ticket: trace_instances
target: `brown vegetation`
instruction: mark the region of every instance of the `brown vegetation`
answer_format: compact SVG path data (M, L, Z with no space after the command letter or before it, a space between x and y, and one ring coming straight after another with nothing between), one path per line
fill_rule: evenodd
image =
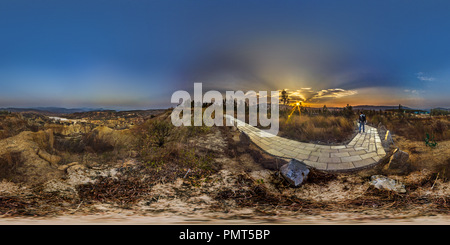
M395 134L402 136L410 140L423 141L428 133L432 137L437 141L450 140L450 121L448 117L443 116L429 117L417 117L412 115L398 114L387 113L386 115L375 114L372 116L368 116L368 121L376 126L380 123L386 126L389 130Z
M297 215L314 215L318 217L338 213L349 215L365 214L369 217L394 217L398 215L413 215L448 214L450 207L448 203L449 193L449 141L441 141L436 148L425 147L422 142L399 136L404 128L412 127L398 119L385 120L385 115L378 116L367 113L369 122L376 125L381 122L394 132L394 140L399 147L409 153L413 172L405 175L388 175L405 183L407 194L401 194L375 189L368 184L370 175L379 172L382 168L347 174L332 174L311 170L306 183L299 188L290 188L279 173L279 169L286 161L272 157L259 149L234 127L173 127L170 123L170 110L162 114L133 121L134 125L119 130L97 124L86 127L87 131L64 130L68 126L48 123L38 132L25 131L0 141L0 215L11 216L100 213L104 210L122 212L126 210L136 214L151 215L162 212L179 215L196 214L227 219L241 217L244 209L251 212L245 217L293 217ZM354 115L347 110L349 116L326 114L294 116L289 120L282 118L280 123L281 135L299 140L327 143L343 143L352 136L356 127ZM445 118L433 119L425 124L425 130L412 128L418 135L430 129L440 141L448 137L448 122ZM23 188L29 179L34 179L33 185ZM8 192L4 189L21 184ZM53 162L56 157L61 157L60 161Z
M280 118L280 136L304 142L321 142L325 144L340 143L345 142L353 137L356 127L355 120L353 120L343 116L305 115L293 115L290 117L284 117Z

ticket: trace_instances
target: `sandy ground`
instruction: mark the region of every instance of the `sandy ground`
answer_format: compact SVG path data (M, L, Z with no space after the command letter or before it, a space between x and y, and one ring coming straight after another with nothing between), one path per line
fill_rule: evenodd
M48 182L43 190L52 193L58 192L63 201L52 202L38 201L44 205L31 205L31 213L48 209L52 210L45 215L38 217L14 215L0 215L0 225L49 225L71 225L96 224L119 225L150 224L154 225L171 224L229 224L234 225L255 224L293 224L297 225L334 224L413 224L450 224L450 214L447 202L450 192L450 182L435 178L427 169L447 159L449 142L443 142L435 149L424 148L421 142L414 142L398 140L400 147L411 154L412 165L423 169L403 176L388 176L404 182L408 190L407 197L391 194L387 195L370 187L366 177L360 173L340 174L328 179L315 178L299 188L280 187L274 170L270 170L255 162L249 152L257 149L253 147L244 150L241 146L236 148L238 153L233 158L224 153L231 145L217 130L214 135L195 140L196 147L208 148L216 153L218 162L222 164L222 169L197 186L190 185L187 179L179 178L175 182L162 183L152 186L151 191L138 202L131 207L124 208L112 203L85 202L81 199L72 199L75 184L90 183L96 177L105 175L113 177L117 175L116 167L98 170L76 165L68 167L66 180ZM31 194L30 190L4 180L0 185L0 197L15 196L27 201ZM229 135L234 141L239 142L239 133ZM263 192L252 192L256 186L262 188ZM138 164L132 161L126 163L132 166Z
M63 216L52 218L0 218L0 225L171 225L169 224L178 225L250 225L333 225L339 224L348 225L439 225L450 225L450 215L444 216L401 217L394 219L375 219L358 217L354 217L349 213L334 213L334 214L319 216L304 216L279 218L273 217L261 217L253 219L252 218L243 220L237 219L233 220L221 219L210 219L204 216L168 216L164 215L148 216L141 216L122 214L100 215L70 216Z

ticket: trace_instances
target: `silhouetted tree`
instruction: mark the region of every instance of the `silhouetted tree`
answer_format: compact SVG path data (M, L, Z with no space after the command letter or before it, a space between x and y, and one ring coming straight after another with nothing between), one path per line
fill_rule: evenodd
M281 100L285 106L289 101L289 97L286 90L283 90L281 93Z

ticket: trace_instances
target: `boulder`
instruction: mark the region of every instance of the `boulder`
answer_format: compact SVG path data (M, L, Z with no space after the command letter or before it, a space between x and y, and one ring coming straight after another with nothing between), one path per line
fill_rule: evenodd
M388 190L400 193L406 193L406 190L404 184L399 181L392 179L385 177L387 176L379 175L373 175L372 177L371 175L371 180L369 183L376 188L382 190Z
M296 187L300 186L303 183L307 180L307 177L310 171L303 162L301 162L293 158L290 162L284 165L280 168L281 175L288 181L288 183Z
M386 171L387 169L390 173L399 174L404 174L408 173L409 167L409 161L408 163L409 158L409 154L405 152L400 150L396 150L392 156L390 158L389 162L386 166Z

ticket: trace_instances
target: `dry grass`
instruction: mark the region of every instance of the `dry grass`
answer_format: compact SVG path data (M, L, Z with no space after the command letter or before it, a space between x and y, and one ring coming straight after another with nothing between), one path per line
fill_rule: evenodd
M14 180L15 182L19 182L23 180L18 174L18 170L23 164L23 160L21 156L20 152L7 152L1 156L0 157L0 180L7 180L9 181Z
M196 147L189 142L189 139L203 136L212 131L212 129L207 127L174 127L170 122L170 117L166 114L147 120L133 129L133 135L138 139L134 147L138 153L138 157L145 168L143 171L151 176L151 181L171 182L180 177L184 177L189 172L189 179L194 182L198 180L206 177L217 171L221 167L214 163L214 152L200 147Z
M34 131L34 132L38 131L38 126L31 123L25 119L22 115L13 113L14 114L8 114L0 115L0 139L2 139L14 136L18 134L23 131Z
M380 123L384 125L395 134L402 136L410 140L422 141L425 139L427 132L430 136L434 136L434 140L439 141L450 140L450 121L448 117L428 117L422 118L405 115L385 114L387 115L377 115L369 116L368 119L372 124L377 125Z
M356 127L355 123L350 119L343 116L325 116L319 115L315 116L301 115L303 116L294 115L289 118L284 117L280 118L280 136L285 137L304 142L322 142L326 144L342 143L348 140L352 137Z
M152 185L147 182L143 182L138 178L125 178L121 177L117 179L101 177L95 184L91 183L77 186L77 191L80 199L87 202L92 201L98 201L103 203L108 202L112 202L117 203L120 205L125 205L134 204L149 193Z

